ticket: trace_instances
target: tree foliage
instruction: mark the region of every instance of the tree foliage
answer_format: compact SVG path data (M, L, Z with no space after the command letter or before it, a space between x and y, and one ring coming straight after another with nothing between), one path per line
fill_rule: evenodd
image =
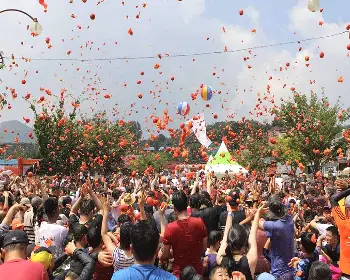
M96 114L90 119L78 119L77 114L77 105L69 114L65 109L65 100L62 96L55 110L50 110L46 107L42 107L42 111L38 112L35 104L31 103L31 109L33 110L35 118L34 129L36 135L38 148L41 160L41 172L52 174L73 174L83 169L87 169L91 172L104 173L110 173L115 172L118 168L122 168L124 164L122 158L136 148L141 136L139 124L134 122L130 123L126 123L122 121L111 122L107 120L105 113L100 113ZM76 104L80 104L77 100Z
M342 155L340 148L344 151L346 148L346 142L342 136L342 132L345 122L350 118L349 109L342 109L339 100L332 106L330 106L328 98L323 95L321 99L313 91L310 95L294 93L293 99L283 102L280 108L275 110L276 118L280 126L284 129L292 147L297 152L302 154L305 164L312 164L316 170L319 170L321 164L330 159L334 159L338 151L338 155Z
M150 152L148 152L138 156L137 158L131 161L129 168L137 171L142 173L151 168L159 172L167 168L167 167L172 161L172 156L167 152L163 151L163 152L154 153Z

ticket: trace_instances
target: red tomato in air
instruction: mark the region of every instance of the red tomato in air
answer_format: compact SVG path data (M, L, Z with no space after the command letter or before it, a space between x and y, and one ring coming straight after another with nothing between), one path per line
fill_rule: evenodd
M124 204L120 206L120 211L122 212L126 212L128 210L128 206Z
M160 184L165 184L166 182L166 178L163 176L159 178L161 179L159 180Z
M159 202L158 200L153 200L153 206L156 207L158 206Z
M152 197L148 197L146 201L147 205L152 206L153 206L154 202L153 203L153 198Z

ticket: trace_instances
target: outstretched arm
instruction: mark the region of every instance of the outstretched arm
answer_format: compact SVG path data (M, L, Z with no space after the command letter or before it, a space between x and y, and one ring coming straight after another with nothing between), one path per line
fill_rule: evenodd
M225 253L227 245L227 239L230 228L231 230L232 224L232 218L231 214L232 212L231 208L229 204L227 204L227 211L228 209L226 222L225 229L223 239L220 246L217 256L217 264L220 265L224 255L225 257Z
M334 194L331 198L331 205L332 207L339 206L338 202L342 199L350 195L350 188L349 188L345 190L340 192L341 193Z
M107 249L110 253L113 253L115 246L113 242L108 234L108 214L110 210L110 204L108 199L105 204L104 202L103 215L103 217L101 231L102 238L105 245Z

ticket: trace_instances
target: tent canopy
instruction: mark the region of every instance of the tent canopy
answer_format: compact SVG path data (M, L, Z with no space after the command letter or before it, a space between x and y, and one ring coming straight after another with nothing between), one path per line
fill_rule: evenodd
M205 171L208 173L213 171L217 175L224 175L227 170L229 174L245 173L249 172L248 171L240 165L235 161L234 161L229 152L224 142L222 142L220 147L215 156L214 157L210 157L205 167Z

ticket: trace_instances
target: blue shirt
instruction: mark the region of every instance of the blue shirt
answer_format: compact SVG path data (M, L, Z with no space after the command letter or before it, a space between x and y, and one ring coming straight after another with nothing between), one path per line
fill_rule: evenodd
M264 221L264 229L266 233L267 237L271 237L270 257L271 255L271 273L275 276L280 276L283 274L293 270L287 265L294 256L294 225L293 216L288 215L276 221Z
M137 279L142 280L177 280L177 278L173 275L159 268L152 265L143 265L135 264L125 269L124 269L114 272L113 277L112 275L112 280L133 280Z

